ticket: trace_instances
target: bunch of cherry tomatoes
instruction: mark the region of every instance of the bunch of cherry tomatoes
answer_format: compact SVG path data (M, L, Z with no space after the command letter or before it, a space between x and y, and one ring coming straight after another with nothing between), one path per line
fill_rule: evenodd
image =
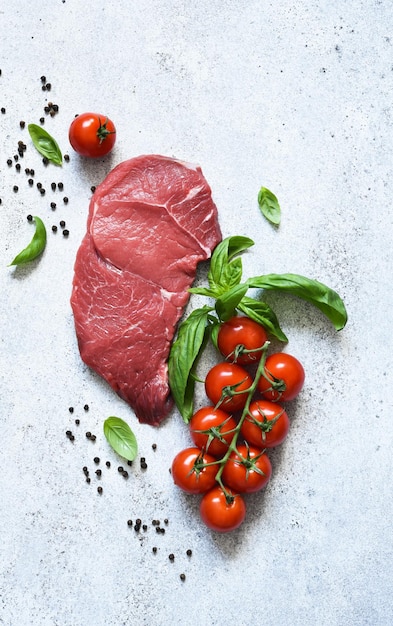
M220 532L232 531L241 525L246 515L246 506L243 494L257 492L265 487L272 475L272 466L266 451L282 443L287 436L291 422L281 403L294 399L302 389L305 377L304 368L296 358L286 353L267 354L269 345L266 330L248 317L236 316L221 325L217 338L217 345L225 360L213 366L205 377L205 393L211 404L196 411L189 423L191 439L194 445L179 452L173 460L171 472L175 484L189 494L203 494L200 504L200 514L203 521L210 529Z

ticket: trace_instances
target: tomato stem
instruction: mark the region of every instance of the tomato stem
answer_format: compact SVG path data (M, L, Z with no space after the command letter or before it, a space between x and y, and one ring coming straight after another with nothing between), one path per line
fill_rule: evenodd
M233 392L236 393L247 393L247 399L240 418L236 427L234 436L231 441L225 454L222 458L218 460L219 468L215 478L218 483L221 487L228 500L227 494L221 478L224 467L233 451L242 458L237 449L237 442L241 429L243 423L249 413L249 408L253 395L256 390L260 378L263 374L267 356L267 352L270 342L266 341L262 348L262 352L253 382L247 390L240 392Z
M109 120L107 116L103 125L101 122L101 118L98 118L99 122L99 126L97 130L97 136L99 139L101 145L106 138L106 137L111 134L115 134L116 131L110 131L107 129L107 125Z

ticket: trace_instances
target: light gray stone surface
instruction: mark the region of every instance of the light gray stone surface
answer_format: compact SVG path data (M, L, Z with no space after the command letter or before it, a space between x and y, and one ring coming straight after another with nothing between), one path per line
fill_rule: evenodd
M387 626L392 623L392 339L392 158L393 28L392 5L388 0L330 1L159 1L3 0L0 6L1 48L0 104L7 111L0 115L1 148L0 265L1 294L0 415L0 624L5 626L238 625L262 623L268 626ZM288 350L303 360L308 379L301 397L291 406L292 430L286 443L272 454L274 474L265 494L248 497L248 519L239 531L221 537L206 530L198 516L198 498L185 496L173 486L168 469L175 453L189 443L187 429L176 412L158 429L138 424L130 409L79 360L69 303L74 257L84 232L90 191L116 163L133 156L155 152L199 163L214 192L224 236L241 233L255 239L255 246L244 258L244 275L291 271L314 277L337 289L346 302L350 322L340 334L312 307L289 298L269 297L290 340ZM80 159L68 145L67 130L75 114L88 110L104 112L117 123L118 141L112 156L96 162ZM127 482L116 471L120 462L104 440L101 423L111 414L130 422L149 467L144 473L136 460ZM44 168L19 121L38 122L47 100L59 104L60 112L43 125L72 157L69 164ZM40 215L48 227L48 243L43 258L22 269L6 267L33 234L26 214ZM258 214L257 194L261 184L273 190L281 202L283 219L277 231ZM88 465L94 477L94 455L113 463L109 471L103 466L102 497L96 493L97 479L86 485L81 467ZM28 145L20 173L6 165L21 138ZM45 197L28 185L24 167L32 167L47 190ZM49 228L63 219L71 232L68 240ZM139 517L149 525L139 536L126 523ZM169 519L165 535L157 535L150 521ZM64 182L64 193L50 191L50 182ZM53 85L50 92L41 91L41 74ZM84 437L88 429L98 436L94 445ZM64 434L70 427L76 436L73 445ZM58 203L55 212L48 207L53 198ZM206 357L200 367L207 369L211 358Z

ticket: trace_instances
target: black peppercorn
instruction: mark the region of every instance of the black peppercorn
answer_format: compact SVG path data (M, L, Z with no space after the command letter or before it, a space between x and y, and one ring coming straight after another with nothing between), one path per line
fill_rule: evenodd
M17 171L20 171L21 167L20 163L17 163L15 167Z
M169 560L173 562L175 558L173 553L169 554Z
M122 475L126 480L129 476L129 475L127 471L123 471L122 474Z
M21 120L20 123L20 128L22 128L22 130L25 126L25 121Z
M58 186L59 190L62 190L63 188L63 184L62 182L58 182Z
M121 473L124 471L124 468L121 466L118 467L118 472Z
M187 549L186 553L188 557L189 555L189 558L192 554L192 550L191 549Z
M76 425L80 425L80 420L79 419L75 419L75 423Z
M56 209L56 204L55 202L51 202L50 205L50 206L52 210Z
M59 223L60 227L63 228L65 227L65 221L63 220L62 219Z
M90 438L90 440L94 442L95 440L96 442L96 436L92 434Z
M97 477L101 477L102 473L101 469L97 469L95 473L97 476Z
M44 117L41 117L39 121L40 121L41 124L44 124L45 120Z
M33 216L30 214L27 215L27 219L30 223L33 219Z
M56 225L52 225L52 230L55 234L57 231L57 227Z
M47 157L43 157L42 161L45 166L47 166L49 163L49 159Z
M69 408L69 412L72 413L74 412L74 409L71 405Z
M97 492L100 494L102 494L103 490L104 489L100 486L97 488Z
M86 438L90 439L92 435L90 431L87 431L86 434Z
M70 158L68 154L65 154L64 157L64 161L69 162Z
M52 182L51 185L52 190L56 190L56 183L54 182Z
M129 519L128 521L127 519L127 524L128 526L132 526L133 523L131 519Z
M12 160L11 159L7 159L7 164L8 166L12 166Z
M154 554L157 553L157 547L154 546L152 549L152 551Z
M13 190L15 193L18 192L18 188L19 190L18 186L14 185L16 186L13 186Z
M85 404L83 408L84 408L85 411L88 411L89 409L89 405L87 404Z
M181 573L180 575L180 579L183 581L185 581L186 577L184 573Z
M64 197L63 200L64 204L68 204L69 199L67 198L69 197Z
M94 463L98 464L100 462L100 458L98 457L94 457Z
M106 461L106 465L109 469L111 465L110 461Z
M31 179L28 179L28 183L31 187L34 183L33 179L29 178Z

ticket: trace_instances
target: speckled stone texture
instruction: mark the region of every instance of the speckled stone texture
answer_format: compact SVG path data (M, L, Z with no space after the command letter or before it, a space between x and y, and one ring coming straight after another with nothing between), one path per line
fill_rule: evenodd
M393 15L389 0L273 2L260 1L96 0L88 5L80 0L15 0L1 5L0 131L1 335L0 368L0 625L5 626L244 626L253 622L273 626L389 626L393 620L392 488L393 400L391 333L392 171ZM292 298L269 293L268 302L273 306L289 339L287 350L302 360L308 377L302 394L288 409L292 423L288 440L271 454L273 477L265 492L247 497L247 522L234 534L218 535L207 530L198 517L199 498L179 493L168 472L174 454L191 441L176 410L158 430L138 423L130 408L80 361L69 302L75 255L85 230L90 191L120 161L146 153L159 153L200 164L213 192L224 236L240 234L254 238L255 245L243 258L244 276L275 272L294 272L316 278L336 289L345 300L350 318L347 327L338 334L320 312ZM90 110L109 115L117 124L118 140L112 156L96 162L79 158L68 145L68 127L75 114ZM111 414L127 420L138 438L139 454L125 479L116 468L124 463L105 442L101 424ZM39 123L39 118L71 159L61 167L43 165L20 121ZM6 266L33 236L26 214L40 215L48 229L48 243L43 257L23 268ZM256 195L263 184L281 200L282 223L276 230L259 213ZM13 159L21 139L28 145L18 173ZM217 357L210 351L200 363L201 376ZM148 529L137 532L126 521L140 518ZM54 118L43 111L49 101L60 106ZM25 168L35 168L34 185L30 188ZM51 84L50 92L41 90L42 74ZM63 182L64 190L51 191L51 182ZM70 236L63 236L60 220L64 220ZM47 191L42 197L35 185L39 181ZM97 436L95 443L85 437L88 430ZM83 466L89 469L91 482L86 483ZM190 309L205 301L193 297ZM70 429L75 435L73 443L64 434ZM207 277L203 266L197 281Z

